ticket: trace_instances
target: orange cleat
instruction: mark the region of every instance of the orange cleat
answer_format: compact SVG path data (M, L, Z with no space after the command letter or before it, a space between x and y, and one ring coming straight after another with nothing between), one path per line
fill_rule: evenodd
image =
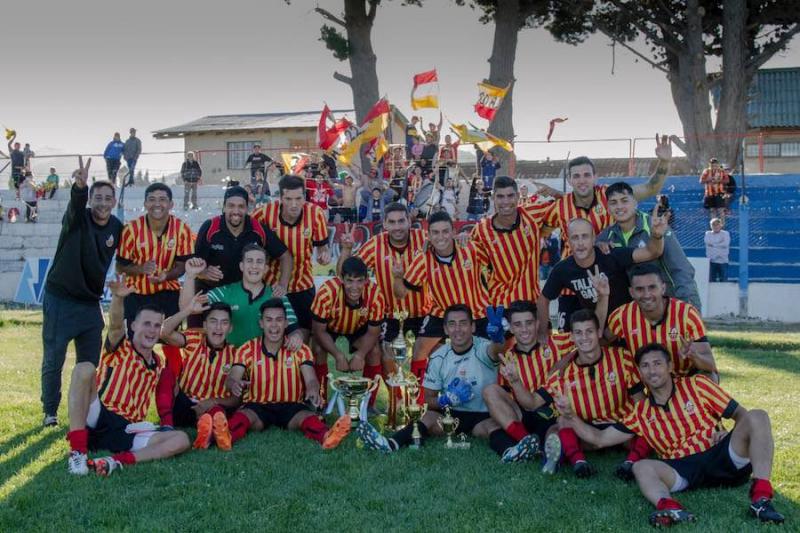
M197 436L193 444L193 449L206 449L210 446L212 435L212 417L207 413L205 413L199 417L197 424Z
M217 448L222 450L229 451L232 447L232 439L226 416L223 412L216 412L213 417L213 433Z
M336 421L329 431L324 436L322 445L323 449L331 449L336 448L349 433L351 429L351 419L349 415L344 415L337 419Z

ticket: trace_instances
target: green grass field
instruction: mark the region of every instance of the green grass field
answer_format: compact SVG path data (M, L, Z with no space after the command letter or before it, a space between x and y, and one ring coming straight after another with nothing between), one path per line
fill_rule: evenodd
M245 438L228 453L211 450L190 452L176 459L134 466L104 480L93 476L78 478L67 475L66 402L62 401L60 428L42 429L39 399L39 367L41 359L40 315L35 312L0 311L0 531L81 530L178 531L316 530L321 531L403 530L416 531L646 531L650 507L634 487L616 480L611 473L622 452L615 451L590 455L602 473L591 480L578 480L567 471L545 478L534 465L500 465L497 456L482 442L475 442L469 451L445 451L440 440L430 440L424 449L383 456L358 449L352 436L338 449L327 453L299 434L272 430ZM774 476L777 508L786 515L785 530L800 530L800 409L800 333L726 331L711 332L724 386L743 406L764 408L771 414L776 444ZM699 491L680 495L681 501L697 515L703 531L749 531L761 527L746 515L747 485L736 489ZM64 375L64 393L75 355L70 352Z

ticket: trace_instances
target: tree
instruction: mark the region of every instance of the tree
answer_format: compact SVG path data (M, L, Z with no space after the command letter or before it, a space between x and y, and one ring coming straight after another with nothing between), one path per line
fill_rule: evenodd
M733 166L738 160L741 136L746 131L746 108L749 88L758 69L777 53L785 49L791 40L800 30L800 4L795 0L568 0L562 3L569 8L554 14L549 29L557 39L576 44L595 32L600 32L627 49L654 68L664 73L669 81L673 100L683 127L683 141L674 139L696 169L700 169L712 155ZM708 73L708 57L721 57L721 71ZM709 97L710 91L720 91L715 121ZM642 49L640 42L645 42L646 50Z

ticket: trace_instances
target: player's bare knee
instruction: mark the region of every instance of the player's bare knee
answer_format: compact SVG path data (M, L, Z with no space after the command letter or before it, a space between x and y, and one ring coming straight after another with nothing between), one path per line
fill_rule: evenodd
M168 444L172 455L180 454L186 451L190 448L191 444L190 440L188 436L185 432L179 431L174 431L170 437Z
M497 384L491 384L486 386L485 386L482 392L482 396L483 400L487 403L496 401L499 397L499 393L503 389Z
M646 460L642 460L634 463L632 469L633 472L636 479L641 479L642 477L646 477L653 474L654 468L650 461Z
M91 362L82 362L76 364L73 370L72 378L75 385L81 384L90 383L95 379L96 373L96 368Z
M748 421L753 429L761 431L770 429L770 419L768 413L762 409L754 409L748 411L747 416Z

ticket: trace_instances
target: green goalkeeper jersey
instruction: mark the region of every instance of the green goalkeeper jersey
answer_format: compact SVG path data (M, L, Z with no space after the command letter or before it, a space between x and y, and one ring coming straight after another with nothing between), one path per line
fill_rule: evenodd
M244 288L242 281L215 288L208 292L209 303L224 302L231 306L232 314L232 330L227 337L227 342L238 347L250 340L261 335L262 331L259 322L260 318L259 309L262 304L273 297L271 286L265 284L261 292L253 295ZM294 311L287 297L281 297L287 316L287 334L297 329L297 319Z

